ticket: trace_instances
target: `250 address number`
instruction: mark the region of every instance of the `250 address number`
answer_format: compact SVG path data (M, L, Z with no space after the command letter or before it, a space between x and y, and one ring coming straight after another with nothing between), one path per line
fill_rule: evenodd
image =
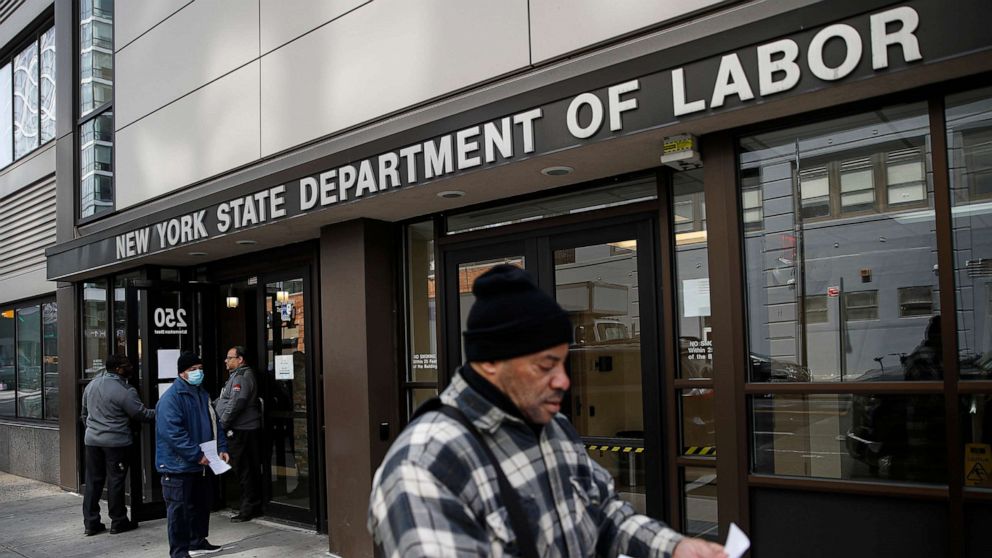
M187 327L186 316L187 313L185 309L163 308L155 308L153 315L153 319L155 327L160 328L183 328Z

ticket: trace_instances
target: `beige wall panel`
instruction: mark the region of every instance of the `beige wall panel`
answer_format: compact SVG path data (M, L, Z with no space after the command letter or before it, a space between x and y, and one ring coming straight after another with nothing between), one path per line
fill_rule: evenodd
M530 4L532 52L532 62L536 63L552 58L631 32L719 3L724 0L624 0L620 2L605 2L601 0L531 0Z
M116 184L117 208L122 209L252 161L259 157L259 100L258 95L259 65L256 61L216 81L118 132L116 136Z
M114 25L115 41L115 49L120 49L128 44L153 27L192 2L192 0L134 0L115 1Z
M34 184L46 177L53 176L56 170L56 155L55 142L51 141L13 164L0 171L0 198L3 198L23 188L27 185Z
M11 301L45 295L50 295L54 293L57 286L56 282L46 281L46 267L43 261L36 268L17 275L8 277L0 280L0 291L3 301Z
M442 1L376 0L267 55L262 58L262 152L265 156L432 98L526 66L528 57L526 1L522 0L491 2L480 0Z
M239 0L197 0L117 53L115 61L116 94L115 107L115 126L119 130L138 119L228 73L258 57L258 2Z
M30 25L30 23L46 9L53 4L53 0L23 0L19 7L0 24L0 46L7 45L17 35Z
M261 52L266 53L362 5L372 0L260 0L260 34Z

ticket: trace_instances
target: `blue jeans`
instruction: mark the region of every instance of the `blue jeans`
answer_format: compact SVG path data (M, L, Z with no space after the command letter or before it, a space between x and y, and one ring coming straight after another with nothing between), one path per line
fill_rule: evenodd
M171 558L179 558L187 556L189 551L199 548L205 543L208 535L210 507L213 491L213 474L196 473L164 473L161 478L163 497L167 507L168 534Z

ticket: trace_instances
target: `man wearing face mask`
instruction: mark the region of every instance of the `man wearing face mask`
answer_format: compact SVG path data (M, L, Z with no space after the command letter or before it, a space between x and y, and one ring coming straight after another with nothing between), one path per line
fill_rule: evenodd
M135 388L126 381L132 373L133 367L125 355L114 354L107 359L106 370L94 378L84 390L81 405L81 418L85 426L85 455L86 465L83 510L85 536L91 536L106 531L106 526L101 522L99 501L106 482L108 494L108 514L111 520L110 534L122 533L138 527L137 523L128 519L125 504L125 481L129 464L128 460L133 440L132 421L151 422L155 420L155 411L146 408L140 399Z
M192 351L184 351L177 361L178 377L158 402L156 409L156 465L161 477L163 497L167 505L168 531L171 558L185 558L219 551L222 547L208 542L209 518L214 477L208 466L209 462L199 444L216 439L218 454L225 462L229 460L226 436L212 407L207 391L201 387L204 376L202 360Z
M464 334L466 361L439 398L425 404L391 447L374 477L367 526L387 558L470 556L647 556L659 558L727 558L720 545L680 535L662 522L640 514L617 494L611 474L590 457L580 437L560 410L571 382L564 366L572 337L572 323L558 303L535 285L526 271L501 263L477 278L472 291L476 299L469 313Z

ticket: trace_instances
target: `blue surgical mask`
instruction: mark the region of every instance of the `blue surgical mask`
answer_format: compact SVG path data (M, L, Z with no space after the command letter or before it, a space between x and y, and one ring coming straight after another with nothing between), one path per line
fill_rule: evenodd
M202 382L204 377L204 373L202 369L192 370L188 373L188 383L192 385L199 386Z

